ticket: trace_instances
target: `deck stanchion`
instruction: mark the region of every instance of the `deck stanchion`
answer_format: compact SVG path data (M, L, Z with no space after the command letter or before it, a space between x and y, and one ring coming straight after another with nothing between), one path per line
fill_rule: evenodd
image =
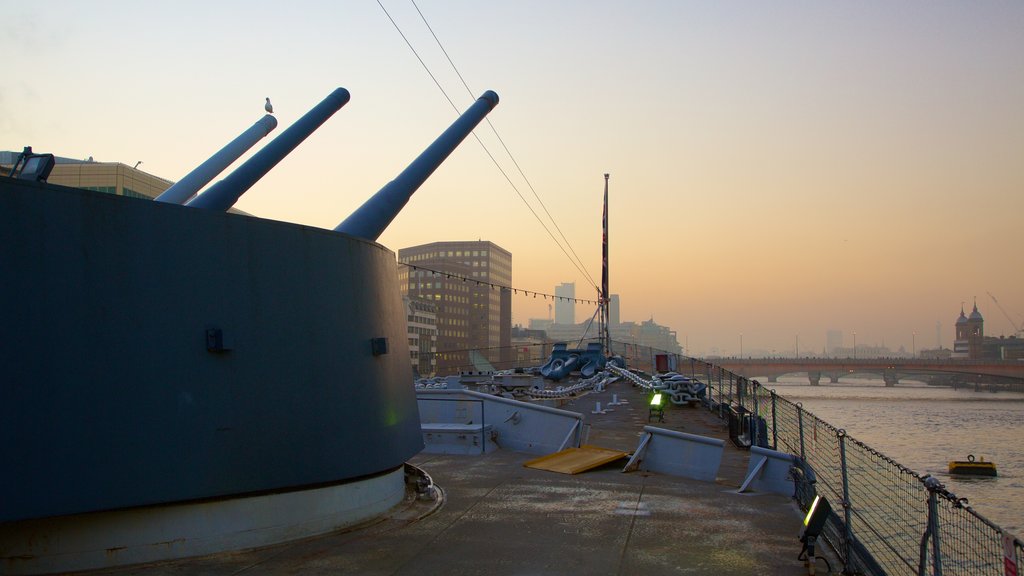
M801 460L806 461L804 434L803 416L802 403L796 403L798 420L799 437L800 447L800 456Z
M751 432L751 446L760 446L759 441L760 423L759 406L758 395L759 381L753 380L752 392L753 402L753 418L751 422L752 429Z
M777 435L778 437L777 428L777 406L776 401L777 397L774 389L770 390L771 402L772 424L772 449L777 451Z
M842 506L844 510L844 522L845 526L844 543L844 548L845 562L849 565L852 561L852 541L853 537L852 528L852 504L850 501L849 491L848 470L846 455L846 434L844 428L837 431L840 453L840 458L843 492L843 497Z

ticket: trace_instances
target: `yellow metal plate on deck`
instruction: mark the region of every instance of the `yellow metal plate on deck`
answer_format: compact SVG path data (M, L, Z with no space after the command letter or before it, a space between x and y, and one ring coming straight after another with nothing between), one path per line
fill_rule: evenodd
M628 456L627 452L608 449L590 445L584 445L579 448L570 448L534 459L524 463L525 467L551 471L566 474L577 474L600 466Z

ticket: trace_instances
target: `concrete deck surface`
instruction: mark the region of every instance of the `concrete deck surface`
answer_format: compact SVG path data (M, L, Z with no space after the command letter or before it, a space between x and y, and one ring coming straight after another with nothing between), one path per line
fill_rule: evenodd
M621 473L625 460L573 476L526 468L522 464L536 455L499 450L485 456L418 455L411 463L428 472L444 493L443 503L409 501L395 508L389 517L368 526L257 550L101 572L97 574L202 575L256 574L479 575L791 575L808 573L798 558L801 516L791 498L773 494L735 493L746 473L748 454L728 443L726 424L702 408L673 407L666 408L664 428L726 439L726 446L717 480L711 483L643 472ZM620 379L603 392L588 394L559 407L584 414L592 429L587 443L633 452L648 418L646 400L640 391ZM606 407L614 394L631 402L605 415L590 414L598 400ZM825 572L823 563L818 563L818 574Z

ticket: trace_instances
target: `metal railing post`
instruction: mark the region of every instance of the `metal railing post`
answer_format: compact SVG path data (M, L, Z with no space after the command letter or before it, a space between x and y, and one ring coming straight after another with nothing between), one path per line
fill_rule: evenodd
M925 485L929 492L928 507L928 520L927 533L931 536L933 561L932 562L932 576L942 576L942 563L938 514L937 494L943 487L935 477L930 477L925 480ZM922 563L921 570L925 569L924 561L926 544L922 541Z
M723 385L721 377L720 372L717 378L718 398L718 415L721 420L724 416L724 410L723 406L725 402L724 391ZM712 370L711 365L708 366L709 374L712 378L715 378L715 374Z
M770 390L771 398L772 427L772 449L777 451L777 414L776 410L777 408L776 403L777 397L775 389Z
M838 429L837 434L839 443L842 480L843 490L843 498L842 505L844 512L844 553L847 566L853 563L851 561L852 542L853 534L851 520L852 522L852 506L849 497L849 493L848 470L846 456L845 443L846 433L844 429Z
M759 382L753 379L751 390L752 390L753 404L753 413L751 437L752 446L760 446L759 441L760 426L759 403L758 394Z
M798 420L799 437L800 447L800 457L802 461L806 462L804 433L803 416L802 403L796 403Z

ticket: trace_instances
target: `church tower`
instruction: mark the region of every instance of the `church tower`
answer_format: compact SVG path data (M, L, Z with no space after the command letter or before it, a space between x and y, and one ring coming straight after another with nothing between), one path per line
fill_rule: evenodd
M962 308L955 325L956 334L951 358L972 359L980 359L982 355L982 345L984 337L983 318L978 309L975 301L972 312L968 317Z
M983 326L984 320L978 309L975 301L972 313L968 317L967 328L968 350L968 358L973 359L981 359L983 346L984 334Z

